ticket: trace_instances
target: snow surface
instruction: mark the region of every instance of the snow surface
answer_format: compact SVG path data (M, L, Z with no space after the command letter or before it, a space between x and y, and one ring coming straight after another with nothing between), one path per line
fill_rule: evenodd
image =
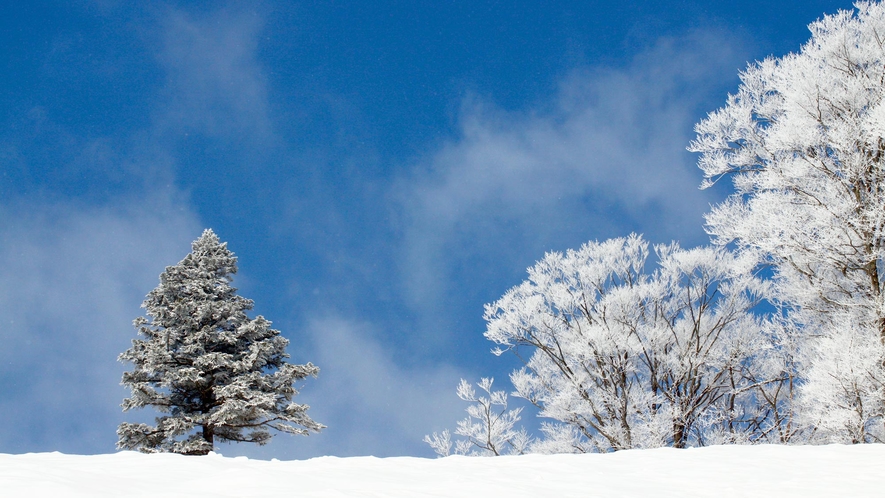
M623 451L611 454L510 456L491 458L454 456L441 459L353 457L324 457L301 461L266 461L210 455L201 457L161 454L148 455L132 452L87 456L47 453L16 455L0 454L0 496L135 496L194 497L288 496L311 497L466 497L608 497L837 496L885 496L885 444L847 446L723 446L681 450L669 448Z

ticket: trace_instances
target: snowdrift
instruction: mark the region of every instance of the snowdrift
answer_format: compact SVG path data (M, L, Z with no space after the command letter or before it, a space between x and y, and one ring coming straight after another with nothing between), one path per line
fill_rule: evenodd
M829 446L724 446L682 450L668 448L624 451L610 454L567 455L532 455L490 458L450 457L441 459L353 457L347 458L325 457L301 461L265 461L219 456L191 457L169 454L146 455L132 452L87 456L48 453L16 455L0 454L0 493L4 496L44 496L135 497L139 496L194 497L292 496L307 497L385 497L402 498L425 497L625 497L822 496L885 496L885 445Z

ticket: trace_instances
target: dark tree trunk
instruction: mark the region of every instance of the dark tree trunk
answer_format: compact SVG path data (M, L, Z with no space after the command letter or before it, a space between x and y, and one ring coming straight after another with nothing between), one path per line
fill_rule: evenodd
M674 423L674 447L679 449L685 448L685 425L682 423Z
M207 425L202 425L202 434L204 439L208 444L210 448L204 454L208 454L209 450L214 449L214 433L213 428Z

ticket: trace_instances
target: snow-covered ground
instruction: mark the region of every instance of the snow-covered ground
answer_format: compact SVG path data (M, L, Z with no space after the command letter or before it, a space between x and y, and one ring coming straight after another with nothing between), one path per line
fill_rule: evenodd
M324 457L301 461L264 461L219 456L191 457L168 454L146 455L132 452L87 456L52 453L14 455L0 454L0 496L59 496L120 497L128 496L199 497L288 496L311 497L558 497L679 497L768 496L834 497L885 496L885 445L832 446L813 447L753 446L712 447L683 450L670 449L636 450L607 454L497 457L499 458L451 457L442 459L353 457L349 458Z

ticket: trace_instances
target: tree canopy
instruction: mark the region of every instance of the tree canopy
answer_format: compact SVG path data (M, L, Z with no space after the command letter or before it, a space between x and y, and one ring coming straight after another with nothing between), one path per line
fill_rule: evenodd
M810 25L812 36L799 52L753 64L742 74L739 92L728 97L727 104L696 125L698 136L689 149L701 153L699 164L707 186L725 176L731 176L736 191L707 215L707 229L719 245L733 244L744 254L753 254L773 269L774 297L787 313L788 322L806 338L805 381L801 391L806 425L815 427L818 436L831 441L883 441L885 334L885 98L885 5L860 1L856 11L840 11Z

